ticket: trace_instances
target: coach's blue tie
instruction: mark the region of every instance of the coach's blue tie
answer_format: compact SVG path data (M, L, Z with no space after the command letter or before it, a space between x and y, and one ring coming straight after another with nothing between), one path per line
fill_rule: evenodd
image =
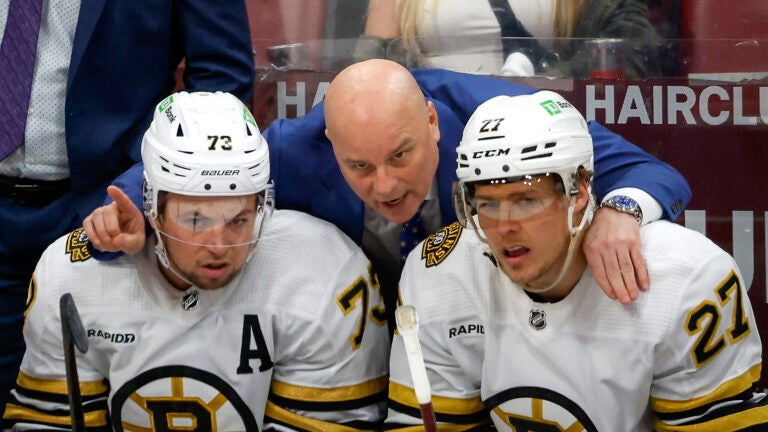
M0 47L0 126L0 160L5 158L23 144L28 107L35 62L38 37L42 12L42 0L10 0L5 30Z
M406 258L409 252L420 242L426 237L426 232L421 223L421 214L424 204L422 205L411 219L403 224L400 234L400 244L401 266L405 263Z

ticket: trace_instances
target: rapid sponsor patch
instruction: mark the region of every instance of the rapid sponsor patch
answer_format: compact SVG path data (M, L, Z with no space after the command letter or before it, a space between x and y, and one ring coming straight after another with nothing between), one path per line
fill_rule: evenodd
M455 248L462 231L462 226L457 222L454 223L441 229L427 237L423 244L421 257L424 261L427 268L440 264L450 253Z
M124 333L112 331L101 329L88 329L86 333L88 338L100 338L105 340L105 341L117 344L132 344L136 341L136 337L134 333Z
M466 322L454 325L453 325L448 328L448 339L453 339L451 338L467 335L485 335L484 324L477 322Z
M67 240L65 253L70 255L70 262L76 262L85 261L91 258L91 255L87 248L88 238L83 228L81 227L70 233Z

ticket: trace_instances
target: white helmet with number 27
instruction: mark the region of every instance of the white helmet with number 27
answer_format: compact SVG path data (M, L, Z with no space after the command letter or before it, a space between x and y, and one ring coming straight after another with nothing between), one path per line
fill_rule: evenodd
M466 183L549 173L558 174L562 180L566 191L573 191L578 169L582 167L592 171L593 161L592 140L585 120L578 110L557 93L549 91L540 91L534 94L518 96L498 96L483 103L475 111L465 127L460 145L457 149L458 157L457 175L460 182Z

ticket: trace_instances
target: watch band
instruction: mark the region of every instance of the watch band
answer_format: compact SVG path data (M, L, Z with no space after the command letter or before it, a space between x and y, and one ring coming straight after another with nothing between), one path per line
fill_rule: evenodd
M642 224L643 217L641 208L635 200L625 195L616 195L603 202L598 208L610 208L619 212L630 214L635 218L638 224Z

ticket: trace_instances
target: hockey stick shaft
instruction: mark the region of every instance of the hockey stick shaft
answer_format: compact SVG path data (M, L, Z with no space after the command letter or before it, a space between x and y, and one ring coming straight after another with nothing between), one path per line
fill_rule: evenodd
M419 404L423 423L427 432L437 432L437 423L434 410L431 399L431 392L420 344L418 333L419 327L418 316L414 307L409 305L402 305L396 309L395 314L398 331L403 338L404 345L413 383L417 401Z
M434 409L431 401L426 404L420 404L420 410L425 429L426 432L438 432Z
M71 294L66 293L60 297L60 314L62 330L62 335L65 358L65 364L71 422L73 432L85 432L85 422L78 376L77 369L75 348L84 353L87 351L87 338L82 323Z

